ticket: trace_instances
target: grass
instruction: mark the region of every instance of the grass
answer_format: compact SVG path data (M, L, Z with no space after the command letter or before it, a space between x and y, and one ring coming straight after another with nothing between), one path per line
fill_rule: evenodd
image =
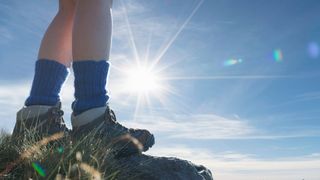
M15 139L11 138L9 134L2 132L0 135L0 179L74 179L132 179L132 176L127 178L119 176L122 168L124 168L117 165L117 160L112 154L112 148L105 146L101 140L97 139L92 135L88 135L76 143L67 135L62 133L55 134L49 137L42 138L34 132L28 132L23 138Z

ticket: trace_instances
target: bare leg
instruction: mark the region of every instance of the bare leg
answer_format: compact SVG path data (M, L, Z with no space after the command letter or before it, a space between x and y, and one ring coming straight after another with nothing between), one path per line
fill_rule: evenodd
M110 51L112 30L112 16L111 12L112 0L77 0L73 31L73 69L75 80L75 100L72 105L74 114L78 115L90 109L101 107L105 107L109 97L106 90L107 79L109 70L109 63L108 63Z
M38 56L38 59L46 59L53 60L65 65L65 66L69 67L72 61L72 35L73 23L75 11L75 4L74 0L59 0L59 10L57 14L48 28L42 40Z
M73 41L73 60L75 61L92 60L96 61L105 60L109 60L110 48L111 44L112 26L112 18L111 14L112 0L78 0L76 9L76 13L74 22Z
M113 113L109 108L107 104L109 97L105 88L106 88L109 66L108 60L110 52L112 28L112 19L111 12L112 0L79 0L77 4L74 24L73 39L73 66L75 81L75 100L72 105L73 111L71 120L73 128L73 136L77 139L87 136L87 133L99 130L99 137L103 141L111 139L121 139L112 145L117 157L122 156L127 156L139 153L147 150L154 145L154 137L149 131L139 129L131 130L117 123ZM138 146L132 142L132 138L122 138L124 134L129 134L135 139L140 142L142 146Z

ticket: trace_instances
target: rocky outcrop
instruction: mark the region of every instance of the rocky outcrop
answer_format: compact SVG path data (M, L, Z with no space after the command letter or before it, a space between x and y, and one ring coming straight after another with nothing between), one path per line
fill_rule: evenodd
M212 174L209 169L203 166L196 165L188 161L176 158L166 157L157 157L145 155L142 154L124 158L114 159L112 163L108 165L106 161L106 167L113 172L118 172L115 179L147 180L213 180Z

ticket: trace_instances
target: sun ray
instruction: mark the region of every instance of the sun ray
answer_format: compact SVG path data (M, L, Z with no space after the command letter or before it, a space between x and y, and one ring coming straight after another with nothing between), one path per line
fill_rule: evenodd
M201 6L205 0L200 0L199 2L193 10L192 12L184 22L181 26L168 43L160 53L156 59L154 61L151 67L156 66L161 59L166 53L168 50L172 45L180 34L184 29Z
M124 16L126 25L128 30L130 43L132 50L133 51L135 60L138 65L140 64L140 58L136 45L132 30L129 20L126 7L123 2L123 0L120 0L121 4L123 8Z
M139 109L141 104L141 95L140 93L137 97L136 105L135 108L133 118L134 121L136 121L136 117L137 117L139 113Z
M123 72L122 68L117 66L117 65L112 64L111 68L119 72Z
M145 97L146 106L148 110L148 114L149 112L150 114L152 105L151 102L150 95L148 94L146 94Z
M297 76L293 76L287 75L289 76L283 75L273 75L275 76L269 75L238 75L240 76L234 75L231 75L227 76L182 76L168 77L164 77L160 80L167 80L171 81L180 80L226 80L231 79L229 80L238 79L283 79L290 78L294 78Z
M150 32L148 39L148 43L147 44L145 56L144 63L147 63L149 59L150 53L150 48L153 35L153 32Z

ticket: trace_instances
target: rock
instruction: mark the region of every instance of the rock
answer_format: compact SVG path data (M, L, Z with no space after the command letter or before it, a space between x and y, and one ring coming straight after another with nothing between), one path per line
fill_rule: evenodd
M118 173L115 179L121 179L144 180L213 180L212 174L209 169L208 169L203 166L196 165L188 161L170 157L156 157L142 154L124 158L117 159L113 159L111 164L108 165L108 160L106 163L106 168L113 172L118 172Z

